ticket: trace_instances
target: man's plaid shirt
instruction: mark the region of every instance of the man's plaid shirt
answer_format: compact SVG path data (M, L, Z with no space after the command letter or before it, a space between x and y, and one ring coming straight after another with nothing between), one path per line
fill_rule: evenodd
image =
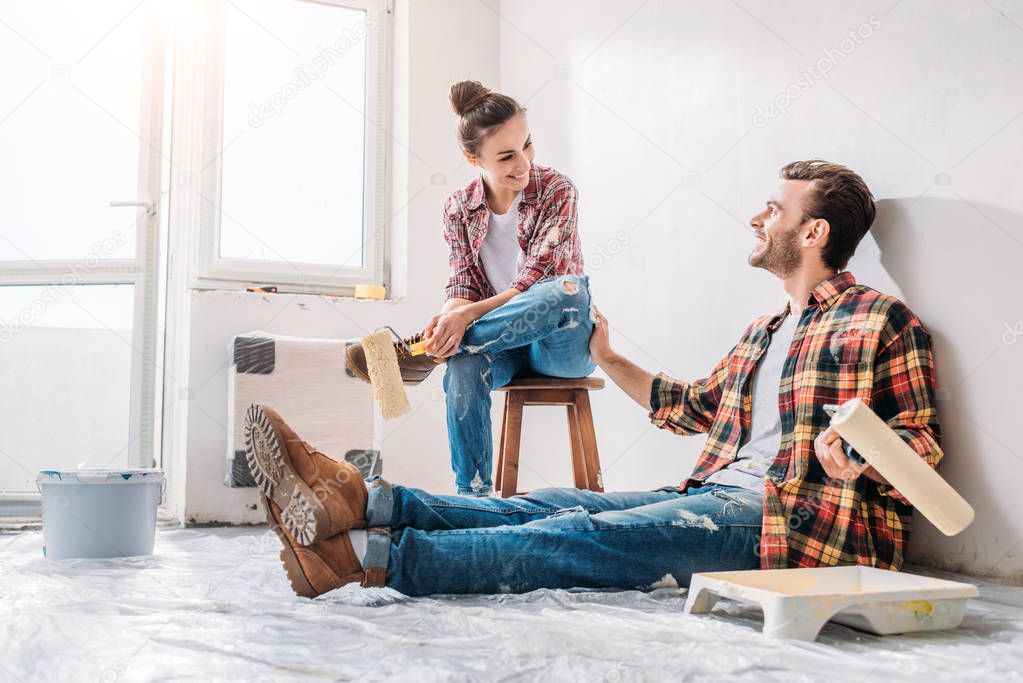
M524 291L540 280L563 275L583 273L583 260L577 225L577 190L569 178L553 169L533 164L530 170L530 180L521 195L517 235L519 244L526 256L524 265L510 286ZM449 247L450 274L445 290L445 299L458 298L476 301L496 295L482 267L480 252L489 223L489 213L482 178L477 178L465 188L457 191L449 197L444 208L444 237Z
M830 424L822 406L860 397L933 468L942 457L938 419L934 401L935 375L930 336L918 318L899 300L857 283L850 272L842 272L815 287L801 316L782 371L779 400L782 429L781 449L765 480L764 515L759 549L762 569L857 564L900 570L910 531L912 507L898 491L862 476L846 482L827 477L815 454L814 439ZM751 380L758 361L788 310L788 304L779 314L759 317L706 379L685 383L660 374L653 381L650 418L655 425L681 434L710 433L692 475L680 487L685 489L732 462L751 428Z

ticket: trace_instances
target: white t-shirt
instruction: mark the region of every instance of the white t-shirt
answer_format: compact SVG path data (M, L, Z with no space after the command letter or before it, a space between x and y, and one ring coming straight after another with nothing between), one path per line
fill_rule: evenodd
M738 450L735 460L706 478L706 482L744 487L763 492L764 477L780 452L782 432L779 401L781 374L797 327L798 317L790 313L772 334L768 347L760 359L753 375L751 429L746 441Z
M521 192L513 200L506 213L500 215L490 211L487 231L480 249L480 258L485 273L495 292L499 293L509 288L525 263L525 254L520 247L517 234L518 224L518 209L521 198Z

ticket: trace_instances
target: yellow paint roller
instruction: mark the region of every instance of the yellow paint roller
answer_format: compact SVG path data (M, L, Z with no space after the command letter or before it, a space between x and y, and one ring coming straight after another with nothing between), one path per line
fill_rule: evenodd
M946 535L951 536L963 531L974 520L974 509L892 429L860 399L856 398L837 406L828 405L824 408L831 416L830 424L847 444L847 454L856 460L870 464L922 514Z
M392 336L396 339L410 355L422 355L425 351L425 340L409 346L392 328L385 326L362 338L361 343L365 355L368 373L381 414L386 419L391 419L411 411L411 405L406 394Z

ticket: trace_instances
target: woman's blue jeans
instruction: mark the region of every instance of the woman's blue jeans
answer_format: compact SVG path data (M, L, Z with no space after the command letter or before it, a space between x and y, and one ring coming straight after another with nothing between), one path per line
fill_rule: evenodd
M521 374L531 373L557 377L586 377L596 368L589 354L588 346L593 326L589 316L590 301L589 278L585 275L566 275L537 283L502 306L484 315L467 328L457 353L448 359L444 382L450 452L458 493L465 495L485 495L493 491L492 468L491 392ZM474 490L471 484L478 473L481 484Z
M527 592L539 588L650 588L658 586L687 586L693 572L754 569L759 567L759 544L762 516L762 494L739 487L708 485L682 492L675 485L652 491L600 493L572 488L548 488L508 498L433 495L413 487L376 485L369 488L367 519L370 531L364 567L386 567L386 585L409 595Z

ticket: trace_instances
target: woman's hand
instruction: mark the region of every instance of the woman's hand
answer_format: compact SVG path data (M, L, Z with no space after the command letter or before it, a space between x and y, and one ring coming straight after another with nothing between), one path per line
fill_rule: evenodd
M614 355L609 340L609 328L607 320L599 311L596 307L591 305L591 311L595 321L591 336L589 343L589 353L594 362L599 364Z
M432 317L426 327L425 334L427 341L425 348L427 354L437 357L448 357L456 353L467 326L475 320L468 306L460 306L437 314Z

